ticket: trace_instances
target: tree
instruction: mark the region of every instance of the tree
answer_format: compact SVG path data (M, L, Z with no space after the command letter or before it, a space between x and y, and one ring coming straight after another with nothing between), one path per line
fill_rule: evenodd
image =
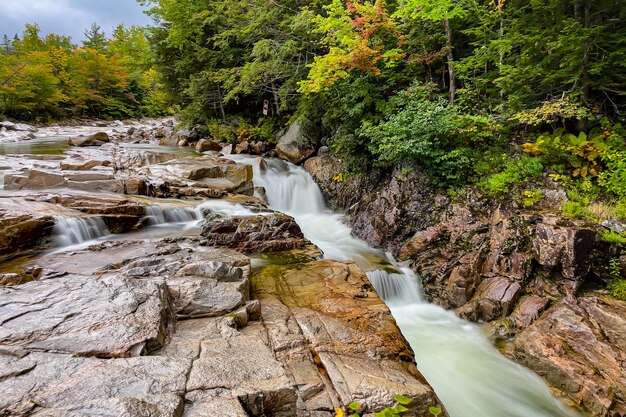
M98 24L94 22L89 29L85 30L84 34L86 38L82 41L83 47L93 49L99 52L105 52L107 47L107 40L106 35L102 29Z
M395 15L399 17L406 17L423 19L442 23L444 28L446 39L447 61L449 80L449 100L451 104L455 104L457 86L456 75L454 64L454 42L451 21L465 17L467 12L462 2L454 0L408 0L405 6L399 10Z

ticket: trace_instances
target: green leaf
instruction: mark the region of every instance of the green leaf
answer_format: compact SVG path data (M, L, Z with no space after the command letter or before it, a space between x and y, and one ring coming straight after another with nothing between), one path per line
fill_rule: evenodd
M411 403L412 401L412 399L406 397L401 395L394 395L394 400L399 403L403 405L407 405Z
M398 405L395 407L394 408L397 413L403 413L408 411L410 410L402 405Z
M432 406L427 410L433 415L436 416L440 415L442 411L441 408Z
M348 406L349 409L356 411L362 408L360 404L355 402L351 402Z

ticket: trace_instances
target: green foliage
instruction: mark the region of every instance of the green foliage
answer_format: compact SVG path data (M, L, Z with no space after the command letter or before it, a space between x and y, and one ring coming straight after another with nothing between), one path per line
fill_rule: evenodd
M412 403L412 399L401 395L394 395L394 399L396 403L393 407L387 407L381 411L373 413L375 417L392 417L399 416L409 411L407 407ZM353 411L352 417L361 417L364 413L364 409L358 402L353 402L348 405L347 409ZM343 415L343 410L337 408L337 416L342 417Z
M114 32L114 38L108 41L99 26L95 25L89 30L83 48L73 45L70 38L52 34L42 37L38 25L26 25L22 38L13 41L0 57L0 113L22 119L41 119L77 116L91 116L117 118L144 114L154 116L163 114L167 107L167 100L160 87L159 76L151 66L151 54L144 30L136 27L127 29L121 24Z
M428 410L430 414L431 414L436 417L440 415L442 411L441 408L437 407L431 406Z
M601 237L601 241L620 247L626 245L626 233L619 233L612 230L602 232Z
M523 191L522 196L522 205L526 208L532 207L537 203L542 200L544 196L541 190L527 190Z
M539 159L525 156L519 158L507 161L506 168L502 172L495 174L480 182L480 186L493 196L503 194L509 191L511 185L541 176L544 168L543 165Z
M381 163L396 164L406 159L414 160L425 167L435 182L442 184L457 184L463 181L470 168L470 159L469 150L455 142L454 137L457 127L457 115L454 108L441 99L429 99L422 88L414 86L398 94L395 106L384 120L376 124L369 122L364 122L358 133L360 137L365 138L369 150Z
M609 271L610 281L608 287L610 294L614 297L621 300L626 301L626 279L622 278L620 261L616 258L612 258L609 263Z
M595 219L592 213L587 209L586 205L580 202L576 201L568 201L562 204L562 214L567 217L591 221L594 221Z

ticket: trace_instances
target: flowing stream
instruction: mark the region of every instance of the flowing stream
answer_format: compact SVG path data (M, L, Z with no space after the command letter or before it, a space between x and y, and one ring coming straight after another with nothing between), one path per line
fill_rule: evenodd
M262 160L234 155L234 160L253 164L255 185L264 187L271 208L295 217L306 237L323 251L326 258L338 260L354 260L365 270L377 291L390 308L398 324L414 351L418 368L435 390L451 417L572 417L578 415L553 397L549 389L539 377L504 357L489 341L477 326L460 319L452 312L424 301L420 293L417 279L411 270L398 264L389 256L368 246L365 242L352 237L350 228L341 222L341 216L330 212L326 207L320 190L308 173L301 168L278 160Z

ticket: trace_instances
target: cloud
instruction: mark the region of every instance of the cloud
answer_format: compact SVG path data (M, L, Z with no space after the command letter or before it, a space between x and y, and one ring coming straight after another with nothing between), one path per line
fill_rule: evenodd
M142 9L135 0L0 0L0 35L5 33L11 35L22 32L26 23L37 23L41 28L43 34L54 33L71 36L75 43L83 39L84 31L94 22L98 23L107 33L111 33L112 28L121 23L128 25L145 25L150 23L150 19L144 15Z

